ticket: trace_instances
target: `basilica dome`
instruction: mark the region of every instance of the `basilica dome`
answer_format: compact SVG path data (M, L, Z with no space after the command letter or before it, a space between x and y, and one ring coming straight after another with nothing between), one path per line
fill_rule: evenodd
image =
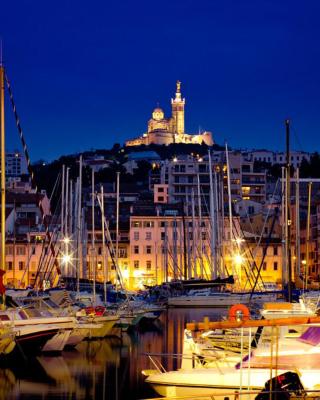
M163 119L164 119L164 113L162 109L158 107L154 109L152 113L152 118L155 120L159 121Z

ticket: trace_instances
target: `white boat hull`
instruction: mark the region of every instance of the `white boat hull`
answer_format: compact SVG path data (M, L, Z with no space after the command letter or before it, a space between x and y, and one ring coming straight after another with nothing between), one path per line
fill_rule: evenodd
M250 294L224 294L218 295L196 296L180 296L168 298L168 307L186 307L188 308L193 307L204 307L221 308L231 306L238 303L241 304L246 304L250 302L269 302L276 301L276 295L272 293L268 294L255 294L250 298Z

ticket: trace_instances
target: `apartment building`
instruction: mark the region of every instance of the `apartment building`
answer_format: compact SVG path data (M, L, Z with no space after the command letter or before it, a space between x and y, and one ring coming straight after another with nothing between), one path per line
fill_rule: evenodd
M197 205L200 193L201 202L204 207L204 210L208 210L210 185L209 166L208 156L201 157L188 155L190 156L185 156L175 157L171 160L167 160L162 164L161 173L161 184L168 184L168 197L169 203L179 203L187 201L191 203L193 198ZM247 200L253 200L261 203L266 200L266 172L256 170L253 161L248 159L247 155L240 152L229 152L230 180L232 201ZM213 152L212 159L212 163L213 167L216 172L217 186L221 192L222 178L223 177L224 196L226 201L228 192L227 179L226 156L224 152Z
M259 161L269 163L272 165L276 164L285 165L286 163L286 152L277 152L266 150L253 150L246 153L251 157L253 161ZM306 152L300 151L294 151L290 150L290 162L295 168L299 167L303 159L310 161L311 154Z

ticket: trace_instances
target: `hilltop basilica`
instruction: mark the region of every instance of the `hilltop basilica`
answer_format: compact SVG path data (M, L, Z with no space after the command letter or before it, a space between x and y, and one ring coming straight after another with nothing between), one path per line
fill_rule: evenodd
M184 118L184 112L185 100L181 95L181 83L177 80L175 98L171 99L172 115L170 118L165 118L163 110L158 107L153 110L152 117L148 122L148 131L139 137L131 140L126 141L126 146L136 146L144 144L147 145L151 144L166 145L174 143L197 144L206 144L210 146L214 144L211 132L206 131L200 134L189 134L185 133Z

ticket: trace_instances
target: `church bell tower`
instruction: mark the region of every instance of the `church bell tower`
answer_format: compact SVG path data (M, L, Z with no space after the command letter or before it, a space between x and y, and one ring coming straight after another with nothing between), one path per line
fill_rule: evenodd
M184 111L185 99L182 99L181 94L181 82L177 81L176 85L176 89L175 98L171 99L172 111L173 126L174 132L180 134L184 134Z

